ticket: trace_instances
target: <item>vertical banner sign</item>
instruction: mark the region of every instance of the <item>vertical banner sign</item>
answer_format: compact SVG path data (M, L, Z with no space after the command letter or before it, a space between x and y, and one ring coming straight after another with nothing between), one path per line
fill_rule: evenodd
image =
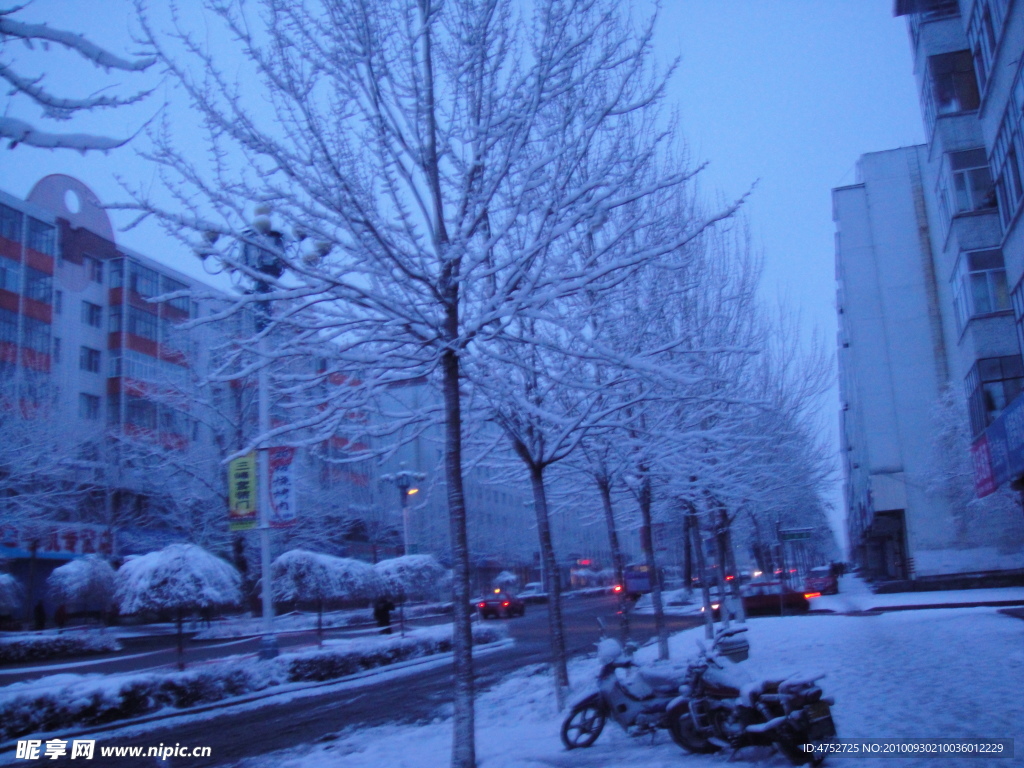
M297 512L293 474L293 461L296 449L291 447L274 447L269 449L270 485L270 526L274 528L282 528L295 525L297 517Z
M229 530L236 531L254 529L257 525L256 453L252 452L229 462L228 471L229 501Z

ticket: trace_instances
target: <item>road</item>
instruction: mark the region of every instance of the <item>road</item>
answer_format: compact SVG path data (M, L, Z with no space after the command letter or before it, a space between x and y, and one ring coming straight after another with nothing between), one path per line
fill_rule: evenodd
M203 722L185 723L170 721L140 737L116 741L117 745L154 746L161 743L211 746L211 759L173 759L159 764L167 766L231 766L240 759L330 738L334 733L356 726L371 726L389 722L413 722L432 719L450 708L451 670L446 666L409 673L402 677L398 696L395 681L382 682L370 676L358 687L289 702L273 703L254 711L213 710ZM548 613L546 605L529 605L525 617L506 621L516 643L505 651L475 658L477 686L482 690L494 685L509 673L527 665L546 662L549 658ZM595 618L602 617L610 629L617 626L615 597L601 597L567 601L563 608L567 650L571 656L591 652L601 633ZM653 636L653 617L631 616L631 638L642 643ZM675 631L696 625L697 619L669 616L669 629ZM153 766L153 759L117 759L117 766Z

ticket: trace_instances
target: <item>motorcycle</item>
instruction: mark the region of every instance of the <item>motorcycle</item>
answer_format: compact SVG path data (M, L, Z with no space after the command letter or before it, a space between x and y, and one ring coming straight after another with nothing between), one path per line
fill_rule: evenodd
M816 683L823 675L783 680L753 681L738 668L738 662L748 658L749 644L741 635L747 627L734 627L717 631L710 651L701 642L699 656L690 663L679 695L668 704L666 715L671 736L680 747L691 753L709 753L728 747L734 752L747 746L774 746L795 765L820 764L824 757L819 752L805 752L802 745L827 742L837 734L830 708L834 701L824 696L822 690Z
M659 665L640 665L633 660L636 645L628 642L624 648L613 638L604 638L598 644L598 659L601 664L596 689L589 690L575 700L561 727L561 739L567 749L591 747L601 733L607 720L611 718L630 735L637 736L668 728L667 709L669 702L676 698L683 678L683 669L672 667L658 669Z

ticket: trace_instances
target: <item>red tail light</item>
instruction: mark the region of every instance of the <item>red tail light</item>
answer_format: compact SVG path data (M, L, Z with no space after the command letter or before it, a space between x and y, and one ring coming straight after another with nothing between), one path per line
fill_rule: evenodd
M480 608L484 608L486 607L486 603L482 602L478 604L479 609Z
M502 603L502 607L507 607L511 604L507 601L505 601Z
M616 585L613 587L613 591L617 593L622 591L622 586L620 585Z
M726 581L730 581L735 579L735 576L731 575L727 575L726 577Z
M806 599L810 599L820 597L822 593L818 592L812 592L808 593L805 593L804 596Z

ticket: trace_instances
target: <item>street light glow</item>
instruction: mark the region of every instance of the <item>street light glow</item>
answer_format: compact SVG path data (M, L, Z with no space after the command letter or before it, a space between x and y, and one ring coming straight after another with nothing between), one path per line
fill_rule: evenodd
M415 487L411 488L409 488L406 492L407 495L413 495L419 492L419 489Z

